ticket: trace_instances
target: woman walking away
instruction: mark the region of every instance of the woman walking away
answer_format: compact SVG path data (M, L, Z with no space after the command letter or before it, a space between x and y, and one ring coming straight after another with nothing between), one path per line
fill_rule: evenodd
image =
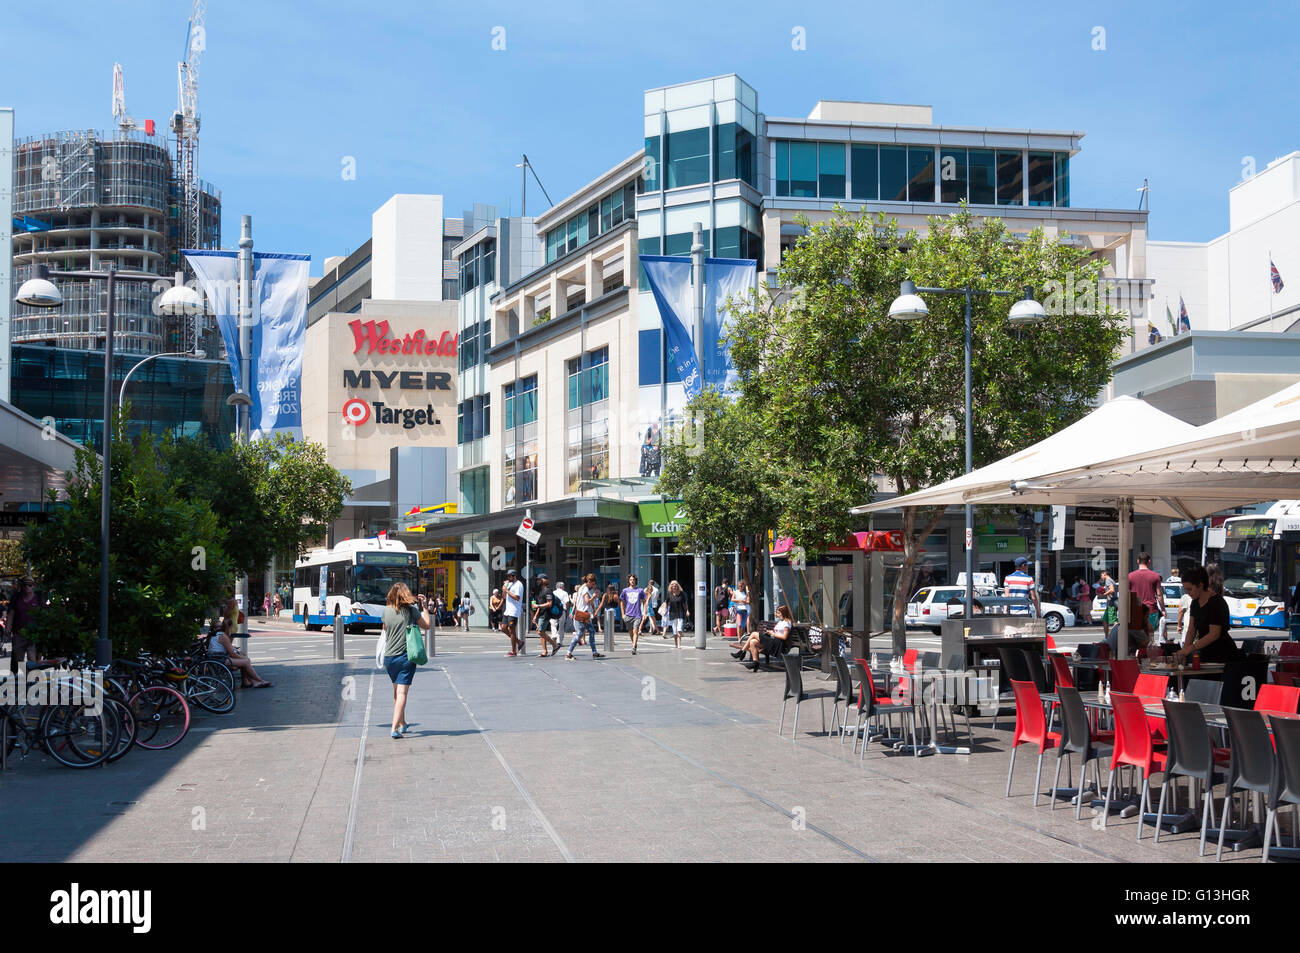
M408 587L402 583L396 583L388 590L382 623L385 635L383 662L393 684L394 702L391 738L401 739L409 727L405 717L406 701L417 665L407 656L406 631L409 625L418 625L423 631L431 628L428 613L419 608Z
M680 649L683 625L691 619L688 597L678 582L674 579L668 586L667 602L668 610L664 625L666 633L672 631L676 649Z

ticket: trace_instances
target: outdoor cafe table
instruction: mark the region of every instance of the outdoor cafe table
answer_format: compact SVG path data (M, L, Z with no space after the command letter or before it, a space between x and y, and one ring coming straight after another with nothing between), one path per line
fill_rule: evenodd
M930 740L928 744L918 745L901 744L896 746L896 750L919 754L971 754L971 748L967 746L940 745L937 741L941 691L931 689L930 696L932 715L930 722ZM917 693L921 692L919 708L925 704L924 691L924 682L927 678L932 681L939 680L946 682L946 676L954 673L945 670L935 669L925 669L918 671L896 671L891 673L896 679L909 681L912 685L912 698L917 699ZM965 677L965 671L959 672Z
M1148 674L1172 676L1177 676L1177 689L1180 693L1184 691L1186 678L1211 676L1222 677L1226 667L1225 663L1202 662L1199 668L1186 665L1180 667L1152 664L1151 659L1145 659L1141 667L1141 671Z

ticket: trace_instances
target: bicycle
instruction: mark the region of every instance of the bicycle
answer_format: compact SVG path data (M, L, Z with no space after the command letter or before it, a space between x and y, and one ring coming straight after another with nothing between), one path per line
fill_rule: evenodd
M6 760L20 746L24 758L33 749L42 747L58 762L68 767L79 768L93 767L105 762L117 751L121 738L122 726L115 708L105 704L98 713L91 712L86 706L72 705L34 706L0 706L0 746ZM53 687L65 686L90 696L90 686L69 676L58 676Z
M149 750L162 750L173 746L183 739L188 732L191 718L189 706L184 695L175 689L160 682L161 673L156 664L115 659L105 680L105 688L129 708L136 727L134 743Z

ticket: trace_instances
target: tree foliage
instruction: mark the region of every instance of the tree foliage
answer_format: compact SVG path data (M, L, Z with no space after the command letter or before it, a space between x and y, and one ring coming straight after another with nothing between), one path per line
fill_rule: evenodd
M900 322L887 317L902 280L947 289L972 288L973 465L979 467L1045 437L1083 416L1110 377L1110 362L1126 333L1122 316L1103 307L1066 309L1037 326L1015 327L1005 319L1012 303L1026 287L1041 301L1050 288L1100 282L1104 264L1084 249L1050 239L1040 230L1013 237L1000 220L976 217L964 208L953 215L931 217L926 235L900 231L895 220L837 210L786 253L777 272L781 295L753 297L732 307L731 355L740 379L736 405L751 444L769 456L761 483L775 509L775 528L814 551L836 544L862 521L848 510L873 498L877 474L904 494L953 478L964 469L964 296L925 294L930 316L924 321ZM943 511L903 509L904 563L893 595L895 648L904 646L903 616L918 546L937 524ZM680 484L689 512L702 485ZM670 451L665 474L683 465ZM993 290L1018 292L1010 297L991 295Z
M132 657L141 651L169 652L191 643L207 610L226 593L234 570L224 548L225 534L208 501L187 496L160 460L152 442L145 440L134 446L126 437L122 416L113 422L110 525L109 604L110 635L116 656ZM100 611L101 461L92 450L78 449L75 470L68 481L66 505L56 509L48 523L29 528L22 545L48 604L33 614L28 633L50 655L88 649L97 633Z

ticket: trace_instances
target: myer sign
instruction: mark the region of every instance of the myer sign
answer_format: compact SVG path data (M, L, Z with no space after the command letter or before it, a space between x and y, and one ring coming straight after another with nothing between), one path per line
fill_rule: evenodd
M638 507L638 519L641 536L646 538L679 536L689 522L685 508L681 501L640 503Z

